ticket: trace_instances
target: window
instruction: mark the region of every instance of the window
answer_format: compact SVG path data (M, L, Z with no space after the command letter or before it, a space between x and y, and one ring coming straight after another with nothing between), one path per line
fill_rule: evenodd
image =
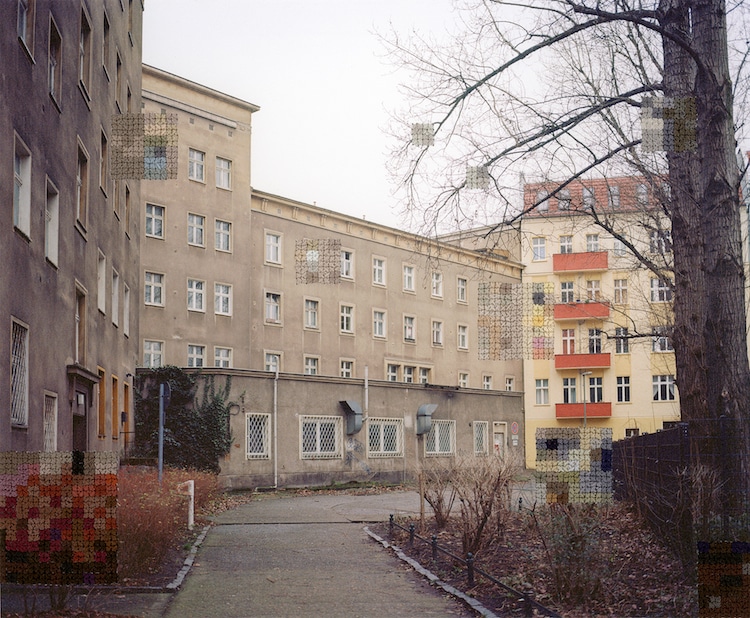
M562 329L562 354L575 354L575 329L571 328Z
M204 367L205 350L205 346L199 345L188 345L187 366L191 368L196 367Z
M468 326L464 325L458 325L457 330L457 347L462 350L468 350Z
M630 376L617 376L616 380L617 390L617 403L623 403L630 402Z
M150 305L163 306L163 297L164 275L146 271L144 277L145 282L144 293L144 301L146 305Z
M204 246L205 217L204 216L188 213L188 234L187 241L189 245Z
M575 298L574 291L574 282L570 281L564 281L560 283L561 291L561 303L570 303L574 302Z
M468 283L466 278L459 277L457 280L457 301L461 303L467 303L467 293Z
M62 62L62 39L54 21L50 18L48 57L48 90L58 108L61 102L61 92L62 80L61 76Z
M30 236L31 218L31 159L30 152L16 135L15 140L14 171L13 219L13 226L28 237Z
M215 314L230 316L232 313L232 285L220 283L215 283L215 301L214 306Z
M43 448L44 452L55 452L57 449L57 416L58 406L57 395L53 393L49 393L45 392L44 397L43 439Z
M394 382L398 381L399 366L395 364L388 364L386 371L386 380L389 381Z
M188 160L189 160L188 178L200 182L205 182L205 172L204 167L205 157L205 153L191 148L190 147Z
M416 324L416 318L413 316L404 316L404 340L410 342L414 342L416 338L416 332L415 328Z
M279 353L271 352L266 352L264 359L264 365L265 371L279 371L281 368L280 364L281 360L281 356Z
M620 204L620 190L619 186L610 186L608 189L608 208L619 208Z
M671 231L667 230L651 230L650 234L649 251L652 253L662 254L672 253L672 246Z
M559 241L560 251L561 254L569 254L573 253L573 237L570 235L564 235L559 237Z
M79 142L78 149L78 156L76 176L76 220L85 226L88 206L88 190L89 182L88 173L89 169L88 164L88 156L82 145Z
M586 240L587 252L597 252L600 250L599 245L599 234L586 234Z
M91 26L84 10L81 10L81 21L79 45L79 73L78 78L85 94L89 99L89 89L91 66Z
M165 208L157 205L146 203L145 212L146 212L145 227L145 234L150 237L164 239L164 224Z
M121 101L122 93L122 60L119 51L116 55L115 87L115 100L118 111L122 109Z
M305 328L318 329L319 319L318 321L319 313L319 301L311 299L305 299L304 304L304 324Z
M549 404L549 379L535 379L535 401L537 405L545 405Z
M100 187L106 196L108 193L109 186L108 169L108 141L104 131L101 132L100 153Z
M652 375L653 395L653 401L673 401L675 398L674 376L670 375Z
M113 269L112 274L111 304L112 316L112 321L115 326L118 326L119 316L119 298L120 277L118 272Z
M625 428L625 438L629 438L636 437L641 434L640 433L640 429L638 428Z
M602 331L599 329L589 329L588 334L588 354L597 354L601 353L602 349Z
M459 372L458 377L458 386L462 388L468 388L469 374L464 372Z
M670 336L671 328L664 326L652 327L652 352L670 352L674 351Z
M381 310L373 310L373 337L384 338L386 335L386 312Z
M130 333L130 288L125 283L123 290L123 333L127 338Z
M533 257L531 258L535 261L540 261L546 259L546 239L542 237L536 237L532 239L532 251Z
M443 323L440 321L432 321L432 344L435 346L443 346Z
M75 357L75 362L79 364L84 364L86 357L86 294L81 290L76 288L75 323L75 345L74 349Z
M265 261L268 263L277 264L281 264L281 235L267 232L265 235Z
M442 273L438 272L433 272L431 278L431 293L432 297L443 298L443 277Z
M404 457L403 440L403 419L372 418L367 420L368 430L368 457Z
M514 390L514 378L512 377L506 377L505 380L505 390L509 392L515 391Z
M622 257L627 255L628 249L624 241L618 238L615 238L613 244L613 251L615 256Z
M629 353L629 347L628 328L624 327L615 327L615 352L618 354L625 354Z
M217 188L223 188L221 189L231 190L231 171L232 163L231 161L220 157L216 157L216 184Z
M414 380L415 374L415 367L411 366L403 366L403 383L414 383L415 379Z
M641 183L636 186L636 201L639 206L644 206L648 205L649 199L649 195L648 188L646 184Z
M110 24L106 12L103 16L103 28L102 51L102 57L101 59L103 67L108 80L110 52Z
M651 302L668 302L672 300L672 285L671 281L664 279L651 278Z
M301 459L333 459L342 457L342 417L336 416L300 416L301 455Z
M318 375L319 371L319 358L311 356L304 356L304 375Z
M350 360L342 359L340 362L340 377L345 378L352 378L354 375L354 361Z
M157 368L163 366L163 341L144 340L144 347L143 366L149 368Z
M614 279L614 300L615 304L628 304L628 283L627 279Z
M226 221L216 220L215 223L215 249L219 251L229 252L231 248L231 223Z
M563 378L563 402L567 404L570 403L576 403L576 378Z
M246 413L246 459L270 459L270 414Z
M350 305L340 305L340 331L343 333L353 333L354 331L353 319L354 315L354 307Z
M106 256L99 250L97 265L97 306L100 312L105 313L106 311Z
M486 375L484 375L482 381L484 391L485 390L491 390L492 388L492 376Z
M596 204L595 192L593 188L589 187L583 187L582 194L583 209L590 210L594 208Z
M548 192L542 190L536 193L535 203L537 204L537 211L542 212L548 211L549 205Z
M403 265L403 287L404 291L408 291L412 292L415 290L414 271L414 267L409 265Z
M558 210L569 210L571 205L571 197L569 189L562 189L557 192L558 204Z
M59 254L59 194L56 188L48 180L45 209L45 257L52 264L57 265Z
M453 455L455 452L455 436L456 422L453 420L438 420L432 419L431 428L425 440L425 455Z
M474 455L477 456L488 455L489 451L489 425L488 421L475 421L472 423L473 431Z
M100 367L97 368L99 378L98 389L97 424L97 434L100 439L106 437L106 383L105 379L106 373L104 369Z
M353 279L354 275L353 264L353 252L349 250L341 250L341 277L348 279Z
M589 401L592 403L599 403L603 401L603 381L602 377L589 377Z
M430 369L425 367L419 367L419 376L418 380L420 384L428 384L430 376Z
M11 387L10 391L11 407L11 424L15 426L28 426L29 397L28 356L28 327L12 319L11 324L12 328L11 349Z
M197 311L205 311L204 295L205 289L205 282L200 280L188 279L187 284L187 306L188 310Z
M119 432L117 427L119 411L119 380L117 376L112 375L111 381L110 420L110 425L112 432L112 439L115 440L119 438Z
M374 257L373 260L373 268L372 281L374 285L385 285L385 259Z
M228 368L232 367L232 349L223 347L214 347L214 366L222 368Z
M587 299L591 301L596 301L600 300L601 291L600 288L600 280L586 280L587 290Z
M18 0L17 31L18 38L22 41L29 53L33 56L33 43L35 8L35 0Z
M281 319L281 295L273 292L266 292L265 297L265 321L268 323L280 323Z

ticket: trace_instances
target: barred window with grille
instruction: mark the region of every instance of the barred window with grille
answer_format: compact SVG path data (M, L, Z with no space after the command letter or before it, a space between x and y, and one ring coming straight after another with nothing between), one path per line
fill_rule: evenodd
M434 420L433 418L430 431L425 441L425 455L431 456L442 455L451 455L455 454L455 446L456 424L455 420Z
M28 328L18 322L12 320L11 365L11 424L18 426L28 426L28 421L28 343Z
M246 413L246 459L270 459L269 437L270 419L270 414L252 413Z
M488 421L473 421L474 439L474 454L477 456L488 455L489 451L489 443L488 439L489 435L489 425Z
M403 457L403 419L372 418L368 420L368 453L369 457Z
M336 416L300 416L301 455L301 459L334 459L342 457L342 417Z

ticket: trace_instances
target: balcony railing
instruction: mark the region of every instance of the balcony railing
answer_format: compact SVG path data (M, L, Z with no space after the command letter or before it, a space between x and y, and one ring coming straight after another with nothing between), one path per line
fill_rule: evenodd
M556 419L584 418L584 403L571 403L573 404L556 403ZM592 403L586 402L586 418L608 418L612 416L611 407L611 402L604 402Z
M566 369L607 368L611 366L611 353L595 353L593 354L569 354L555 355L555 368L559 370Z
M610 309L609 304L596 301L584 301L572 303L562 303L554 305L554 320L575 320L598 319L605 319L609 317L610 313Z
M603 251L597 252L565 253L557 254L553 254L553 272L588 271L603 271L608 269L608 252Z

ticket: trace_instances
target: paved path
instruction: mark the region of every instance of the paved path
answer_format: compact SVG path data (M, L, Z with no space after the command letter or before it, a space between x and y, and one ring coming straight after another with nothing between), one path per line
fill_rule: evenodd
M389 514L419 513L419 499L415 492L390 493L371 496L315 495L300 497L270 497L244 505L217 517L218 525L209 532L199 551L195 565L165 613L168 618L202 618L220 616L229 618L319 616L333 617L436 616L474 616L465 605L434 588L395 557L371 540L364 531L362 522L387 520Z

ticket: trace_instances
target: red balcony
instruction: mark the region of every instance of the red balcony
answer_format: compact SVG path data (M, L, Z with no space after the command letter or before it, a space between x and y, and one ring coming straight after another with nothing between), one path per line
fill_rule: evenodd
M600 319L605 319L609 317L610 313L610 306L606 303L592 301L590 302L582 302L562 304L556 304L554 307L554 320L575 320Z
M598 252L567 253L559 254L553 254L553 270L555 273L559 272L582 271L603 271L608 269L608 252L604 251Z
M555 355L555 368L559 370L562 369L577 369L600 368L609 368L611 365L611 353L599 353L597 354L571 354Z
M556 403L556 419L584 418L584 403L576 403L570 404ZM611 402L587 403L586 404L586 418L611 418Z

